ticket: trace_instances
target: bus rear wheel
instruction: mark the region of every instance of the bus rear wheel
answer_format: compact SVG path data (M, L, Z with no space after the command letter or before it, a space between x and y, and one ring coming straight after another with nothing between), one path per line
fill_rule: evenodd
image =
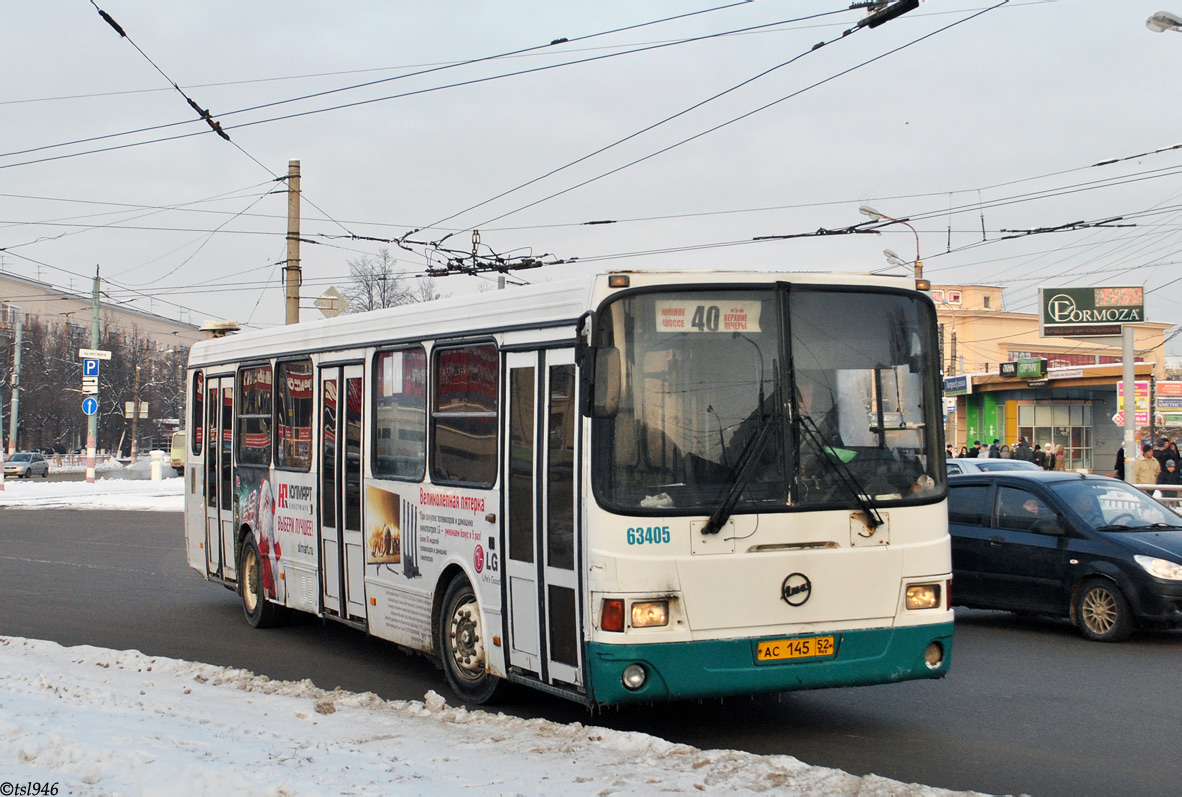
M282 620L283 608L266 600L263 588L262 563L257 543L253 534L249 532L242 543L239 567L239 592L242 598L243 610L249 624L255 628L265 628L277 626Z
M445 594L439 626L439 649L448 683L460 698L468 703L481 704L491 701L503 685L502 680L487 671L487 656L486 635L478 602L473 589L465 577L457 577L451 581Z

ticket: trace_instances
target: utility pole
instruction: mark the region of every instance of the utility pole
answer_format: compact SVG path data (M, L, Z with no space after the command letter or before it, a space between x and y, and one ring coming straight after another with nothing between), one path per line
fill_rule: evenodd
M95 482L97 434L98 417L96 413L88 416L87 452L86 463L86 481L91 484ZM100 283L99 268L96 264L96 274L93 281L92 294L92 314L91 349L98 349L99 345L100 303Z
M302 278L299 243L300 227L300 160L290 160L288 174L288 209L287 262L284 270L285 280L285 324L299 324L299 300Z
M23 325L18 316L15 325L14 360L11 391L11 405L10 426L8 448L8 456L15 454L18 428L19 396L20 375L21 367L21 355L23 335Z
M1125 482L1134 484L1133 475L1134 463L1141 453L1137 444L1135 415L1136 411L1135 362L1134 332L1135 328L1130 324L1123 324L1122 329L1122 367L1124 426L1123 448L1125 464Z

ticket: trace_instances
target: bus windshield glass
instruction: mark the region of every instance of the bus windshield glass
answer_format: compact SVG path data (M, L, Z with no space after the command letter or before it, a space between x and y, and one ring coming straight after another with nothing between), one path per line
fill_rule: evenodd
M921 297L899 292L797 287L791 289L735 289L629 294L605 306L599 314L595 344L619 351L620 395L609 417L596 417L593 424L594 493L606 508L627 512L709 513L738 491L735 513L754 512L797 506L865 507L867 503L923 501L943 493L944 471L939 444L934 311Z

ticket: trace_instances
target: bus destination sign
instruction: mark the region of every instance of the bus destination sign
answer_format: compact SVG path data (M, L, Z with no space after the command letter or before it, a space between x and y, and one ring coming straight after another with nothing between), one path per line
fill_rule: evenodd
M1040 288L1040 336L1065 336L1080 337L1121 335L1122 325L1145 322L1143 286L1110 287L1112 286L1078 288Z

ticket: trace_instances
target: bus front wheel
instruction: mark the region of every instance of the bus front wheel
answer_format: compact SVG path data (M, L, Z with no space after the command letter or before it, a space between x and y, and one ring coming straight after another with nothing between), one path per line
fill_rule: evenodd
M242 543L239 572L240 576L239 589L246 619L253 628L266 628L278 625L282 618L283 608L266 600L263 588L262 562L257 543L253 533L248 533Z
M465 577L457 577L451 581L445 594L439 626L439 649L448 683L461 699L469 703L481 704L491 701L503 685L501 679L487 671L487 658L486 633L477 599L473 589Z

